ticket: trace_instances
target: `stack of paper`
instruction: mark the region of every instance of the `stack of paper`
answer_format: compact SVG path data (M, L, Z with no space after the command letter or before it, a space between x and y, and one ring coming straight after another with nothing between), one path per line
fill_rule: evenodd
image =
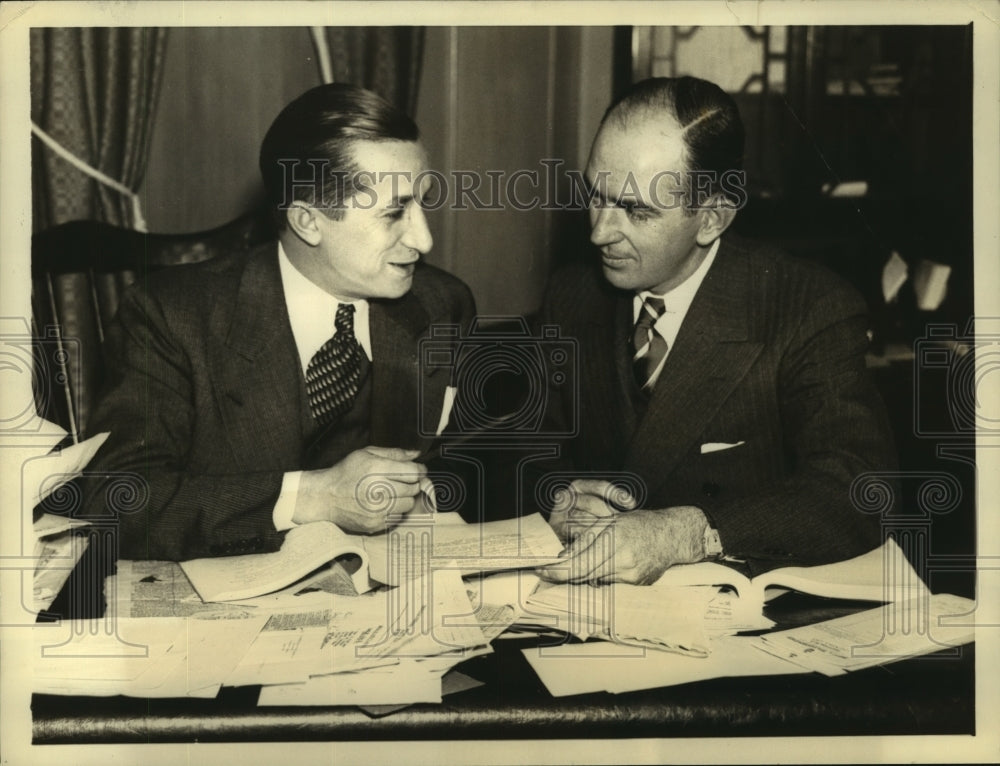
M349 704L373 705L441 702L442 676L456 664L474 656L491 651L457 568L436 570L429 577L410 581L403 586L382 591L375 597L353 599L366 602L364 610L331 617L327 634L319 649L327 665L300 682L268 685L262 689L258 705L326 705Z
M51 514L43 514L34 524L34 533L36 537L34 548L35 568L33 578L33 610L36 614L48 608L56 597L89 544L87 538L76 535L73 530L87 526L89 522L65 518Z
M326 572L336 585L325 589L323 578L309 578L314 586L236 603L206 603L198 596L177 563L120 561L117 573L106 581L107 617L88 623L65 623L69 632L55 633L49 625L36 627L38 666L36 691L63 694L122 694L134 696L214 696L221 686L263 685L260 704L349 704L386 705L441 700L443 678L458 662L491 651L489 641L509 626L517 616L515 606L487 602L482 594L502 591L497 585L466 584L455 562L397 586L350 597L340 592L346 573Z
M603 641L524 649L524 656L554 697L605 691L619 693L724 677L791 674L811 672L832 676L956 647L974 640L973 601L948 594L938 594L921 601L898 602L833 620L755 637L723 636L710 640L710 652L702 657L689 653L663 653ZM579 672L585 661L586 673Z
M547 522L537 513L528 516L474 525L461 524L457 514L438 514L428 517L408 518L404 523L384 534L363 539L368 556L370 577L378 582L395 585L433 569L454 564L466 575L478 573L538 567L558 561L563 546ZM457 517L452 521L442 517Z
M809 670L832 676L960 646L974 641L974 601L949 594L937 594L902 602L897 602L874 609L816 624L756 637L752 642L761 651Z
M465 525L442 515L412 523L360 545L323 527L309 527L324 533L313 540L302 526L278 554L197 562L119 561L117 574L106 580L107 616L99 621L36 626L36 691L65 694L211 697L223 686L261 685L260 705L361 705L378 715L415 702L438 702L447 690L475 683L453 671L458 662L492 651L490 643L517 623L601 640L525 651L527 658L554 696L594 691L622 692L722 676L810 672L840 673L972 640L971 620L953 616L971 612L972 603L952 596L931 596L893 543L856 560L823 567L779 570L752 581L733 577L725 566L676 567L653 586L541 584L533 568L557 559L561 545L540 516L477 526ZM824 595L897 599L886 607L817 625L750 638L732 634L773 627L760 613L765 591L778 583ZM349 571L331 552L350 552L361 566ZM905 623L930 626L917 634L894 630ZM310 559L292 559L293 571L278 564L302 549ZM371 588L372 580L391 581L388 587ZM735 583L738 593L719 586Z
M224 621L171 618L124 618L116 620L72 621L56 624L34 626L35 692L99 696L120 694L143 697L214 697L227 676L262 628L266 616Z
M204 601L231 601L250 598L279 590L295 583L336 558L355 558L352 582L357 593L367 592L371 588L364 545L361 537L343 532L339 527L326 520L298 526L288 532L279 551L271 553L198 559L182 562L181 567Z
M117 564L117 574L107 578L105 583L106 617L110 620L126 618L130 619L175 617L238 618L250 616L256 610L252 607L223 603L206 603L197 594L177 563L173 562L120 560Z
M21 504L22 518L30 520L37 511L36 506L44 500L51 499L52 507L70 514L78 510L79 492L65 485L79 476L110 434L104 432L80 443L54 450L55 446L67 435L58 425L39 419L37 435L39 442L32 448L17 451L9 457L21 460ZM51 513L41 513L30 526L23 524L22 550L32 549L35 563L32 599L22 599L36 614L49 607L87 547L87 540L74 534L74 530L88 526L89 522ZM34 454L43 450L53 450L43 454Z
M761 611L765 603L775 595L791 589L801 592L829 598L886 602L905 601L927 593L927 588L893 539L889 537L880 547L851 559L817 566L790 566L771 570L751 579L726 563L708 562L674 566L666 570L654 587L701 585L732 586L741 599Z
M708 636L734 632L744 626L735 621L731 600L719 598L718 588L711 586L667 587L658 585L642 586L614 583L598 586L547 583L541 585L528 600L527 611L522 620L548 619L541 624L550 624L581 639L598 638L619 643L704 656L709 653Z
M881 547L850 560L811 567L788 567L770 571L751 580L732 567L715 561L671 567L652 586L636 586L619 583L595 586L585 584L541 585L528 600L524 620L542 620L583 640L593 637L698 655L710 652L709 638L771 628L774 624L762 614L766 601L789 588L826 597L893 602L928 596L926 587L894 541L889 538Z

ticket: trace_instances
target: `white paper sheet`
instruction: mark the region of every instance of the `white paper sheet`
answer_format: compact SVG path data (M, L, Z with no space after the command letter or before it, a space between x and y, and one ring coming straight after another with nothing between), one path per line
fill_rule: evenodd
M266 686L262 688L258 701L258 706L287 705L366 705L410 704L420 702L441 703L441 674L421 669L416 661L410 660L388 670L378 669L355 673L347 673L311 678L307 683Z
M619 645L602 641L521 650L552 696L558 697L604 691L618 693L653 688L721 677L738 676L791 674L807 672L794 664L766 655L752 647L747 637L724 637L712 641L711 651L707 658Z
M251 598L280 590L305 577L337 557L349 555L361 558L361 567L353 578L357 593L363 593L370 589L364 560L366 556L361 536L347 534L330 522L320 521L295 527L288 532L278 552L213 558L204 558L181 562L180 566L204 601L233 601Z
M60 635L48 627L36 628L35 691L59 694L105 695L114 694L142 697L215 697L225 677L240 659L266 621L266 615L244 620L209 620L170 618L124 618L114 621L69 622L70 634L60 645L51 646Z
M811 625L764 635L754 639L754 645L761 651L830 676L934 652L974 641L973 623L953 625L945 617L969 613L975 608L975 602L949 594L936 595L890 604L874 609Z
M453 562L466 574L481 572L534 567L557 561L563 546L547 522L538 513L525 517L473 525L437 524L434 515L406 521L387 533L364 539L369 558L370 576L376 581L394 585Z
M58 451L24 462L22 470L22 497L28 510L32 508L62 485L79 476L110 434L106 431L77 444L65 447Z
M108 618L182 617L227 618L238 619L254 615L254 608L220 603L206 604L201 600L176 562L118 560L117 565L117 574L107 578L105 585Z

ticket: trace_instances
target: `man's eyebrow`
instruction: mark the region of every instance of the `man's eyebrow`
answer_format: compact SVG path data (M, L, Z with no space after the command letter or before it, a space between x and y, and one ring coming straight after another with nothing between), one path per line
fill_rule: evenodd
M392 197L386 209L397 209L401 207L404 207L414 199L414 195L411 193Z
M610 203L620 208L630 207L634 209L653 210L653 207L640 198L630 199L628 195L619 195L615 197L608 197L589 177L585 176L586 184L590 194L598 199L605 204Z

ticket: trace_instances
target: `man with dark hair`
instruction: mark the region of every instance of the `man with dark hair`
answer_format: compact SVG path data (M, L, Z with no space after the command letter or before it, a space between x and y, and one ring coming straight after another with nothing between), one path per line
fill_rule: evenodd
M228 256L159 272L123 299L112 337L112 379L94 417L94 429L112 432L92 467L95 474L130 472L142 478L147 493L138 511L120 514L119 552L123 557L180 560L199 556L269 551L279 547L285 529L314 520L330 520L348 532L368 533L380 530L422 503L428 472L416 459L433 448L433 439L421 434L418 423L439 421L449 377L421 367L417 347L434 323L468 324L475 313L471 293L458 279L418 261L433 245L420 203L428 179L427 160L415 123L376 94L346 84L318 86L297 98L278 115L262 143L260 167L279 226L278 240L244 256ZM91 503L105 503L107 484L93 488Z
M753 573L792 563L813 564L852 557L881 543L877 521L854 506L849 488L862 472L891 469L895 459L884 408L865 370L866 306L852 288L821 268L736 239L727 232L744 198L740 183L744 131L733 100L714 84L688 77L639 82L607 111L595 138L586 173L593 192L590 214L592 242L599 248L602 275L588 265L554 277L546 296L542 319L579 343L579 379L559 390L578 393L552 403L553 416L574 421L579 433L562 447L579 478L559 496L549 521L569 543L565 562L545 570L551 580L653 582L671 565L724 556L745 560ZM627 473L634 489L623 496L608 480Z

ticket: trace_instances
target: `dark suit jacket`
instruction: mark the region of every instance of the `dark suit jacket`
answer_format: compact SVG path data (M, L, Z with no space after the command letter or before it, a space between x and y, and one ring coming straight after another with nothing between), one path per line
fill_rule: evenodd
M856 510L849 492L854 478L867 471L892 469L895 455L884 407L865 370L867 308L854 290L824 269L726 237L689 310L644 412L630 403L631 375L632 293L616 290L604 280L598 269L577 268L552 279L542 318L579 342L578 395L567 394L554 404L558 418L579 428L578 435L562 446L575 471L632 473L646 488L645 508L691 505L701 507L719 532L726 553L750 560L757 571L783 564L820 562L848 558L880 544L878 520ZM741 442L740 446L702 454L702 444Z
M112 433L90 467L89 504L105 505L118 514L121 557L184 560L198 556L274 550L283 538L273 527L272 514L285 471L331 466L340 456L310 447L323 441L310 412L302 372L284 301L274 242L246 256L222 258L158 272L143 289L134 290L124 298L110 338L111 382L94 414L93 429ZM437 424L450 374L446 368L420 363L419 345L433 323L469 323L475 312L471 293L460 280L423 263L417 269L411 291L399 300L370 302L370 329L372 342L370 444L428 450L433 439L419 435L420 423ZM102 474L134 474L140 483L137 497L119 491Z

